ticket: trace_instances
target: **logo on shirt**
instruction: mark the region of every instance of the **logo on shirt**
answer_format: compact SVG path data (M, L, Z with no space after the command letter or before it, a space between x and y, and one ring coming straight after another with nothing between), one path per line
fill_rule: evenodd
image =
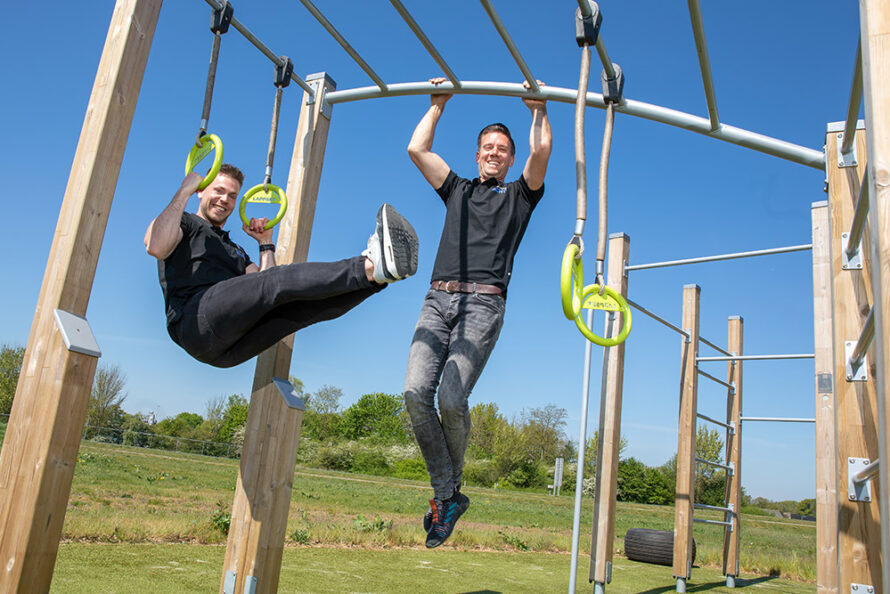
M499 185L494 187L493 186L492 190L497 193L502 194L506 193L507 189L505 185Z

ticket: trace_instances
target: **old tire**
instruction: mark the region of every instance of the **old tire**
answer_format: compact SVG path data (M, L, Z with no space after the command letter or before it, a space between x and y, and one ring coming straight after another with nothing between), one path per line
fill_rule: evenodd
M625 537L625 554L629 559L642 562L668 566L673 566L673 532L669 531L639 528L632 528L627 531ZM694 562L696 554L696 545L693 538L692 547L692 555L691 562Z

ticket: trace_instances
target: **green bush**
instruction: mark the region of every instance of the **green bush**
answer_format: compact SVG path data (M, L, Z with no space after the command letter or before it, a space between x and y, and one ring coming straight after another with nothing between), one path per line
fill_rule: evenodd
M317 462L321 467L334 470L349 471L352 469L355 457L355 454L348 444L338 444L330 446L325 446L318 449Z
M428 478L425 461L421 458L412 458L410 459L400 460L396 461L392 468L391 475L398 478L418 480L424 480Z
M384 455L378 450L365 450L355 453L350 470L354 472L377 475L387 475L389 471L389 466Z
M468 484L483 487L492 487L497 482L501 475L494 462L490 460L485 459L481 460L473 460L465 463L463 471L463 480Z

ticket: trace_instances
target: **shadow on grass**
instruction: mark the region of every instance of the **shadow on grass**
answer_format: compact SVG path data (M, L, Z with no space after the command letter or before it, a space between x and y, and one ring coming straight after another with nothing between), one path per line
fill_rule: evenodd
M724 588L727 586L723 580L718 582L711 582L694 585L687 582L687 587L686 592L702 592L719 588ZM740 578L736 578L736 588L755 585L764 582L776 579L779 576L763 576L749 579ZM676 591L676 585L650 589L640 592L640 594L660 594Z
M499 591L487 590L479 590L477 591L468 591L461 594L503 594Z

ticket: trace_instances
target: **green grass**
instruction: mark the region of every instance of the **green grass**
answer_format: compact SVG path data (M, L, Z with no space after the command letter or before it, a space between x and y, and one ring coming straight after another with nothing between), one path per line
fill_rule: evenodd
M392 591L392 567L399 567L399 579L429 579L430 572L474 576L447 591L551 591L567 587L574 497L468 487L463 490L473 502L454 535L439 551L426 552L420 520L431 490L426 482L342 473L297 466L286 534L282 591ZM133 575L135 581L147 576L150 591L216 591L225 543L225 516L231 506L239 461L196 455L82 442L63 528L62 545L54 585L58 592L108 591L108 573ZM742 514L742 576L775 575L756 587L791 586L777 577L797 580L793 591L814 591L815 574L815 524ZM670 568L637 564L622 558L623 536L631 526L672 530L674 508L619 503L616 521L615 570L610 592L667 591L674 589ZM698 556L692 578L710 590L724 582L719 573L722 551L722 529L696 525ZM347 571L370 581L348 587L333 579L320 581L319 589L285 588L287 574L298 576L304 559L319 561L321 567L356 566ZM581 522L582 575L578 580L586 592L593 501L585 497ZM478 586L480 574L501 584ZM179 578L190 586L176 590ZM483 557L485 570L473 569ZM171 590L157 589L169 579ZM132 582L128 581L127 591L139 591Z

